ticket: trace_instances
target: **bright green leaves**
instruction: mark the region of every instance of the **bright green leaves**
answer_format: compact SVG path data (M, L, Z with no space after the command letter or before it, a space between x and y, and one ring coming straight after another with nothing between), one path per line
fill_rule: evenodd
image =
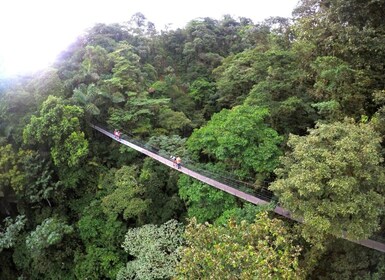
M274 170L278 163L278 157L281 153L279 147L282 139L275 130L267 126L264 120L269 116L268 109L244 105L235 107L230 110L225 109L214 115L207 125L194 132L187 142L189 149L198 156L201 153L217 161L223 162L228 170L232 170L236 174L240 176L249 176L256 173L261 173L265 175Z
M142 136L148 135L151 131L155 123L155 119L164 108L165 110L167 103L168 105L169 100L164 98L158 99L150 98L148 93L144 92L138 93L132 92L127 93L128 98L124 108L111 108L110 112L110 116L108 122L111 126L126 129L128 129L131 134L136 134Z
M77 103L83 106L88 118L89 118L88 115L98 115L100 114L100 110L98 107L99 103L101 103L101 96L106 95L101 92L99 88L94 85L96 84L91 84L87 86L85 84L81 84L80 86L75 89L74 88L72 99Z
M118 215L122 214L124 219L135 218L140 219L146 211L150 202L149 200L143 198L144 190L137 181L135 177L136 173L133 167L124 166L117 171L114 176L114 184L112 193L106 196L102 200L102 206L105 212L110 215Z
M163 128L164 128L166 133L173 134L182 133L184 128L188 128L191 127L191 120L187 118L185 114L182 112L177 112L167 108L168 109L163 109L159 114L159 126Z
M83 110L76 106L66 105L62 99L50 95L42 105L40 112L40 116L32 116L31 120L24 130L23 135L24 142L27 144L48 144L50 148L53 161L58 166L64 166L75 167L84 158L88 155L88 143L84 136L84 133L80 132L80 120L83 116Z
M183 228L181 224L174 220L170 220L164 224L157 226L149 224L139 228L130 229L127 233L122 246L128 254L136 258L132 261L128 262L126 267L119 272L117 279L121 280L126 279L168 279L175 275L175 268L178 262L181 247L183 240L182 236Z
M26 222L26 219L24 215L19 215L13 221L13 219L9 217L4 220L4 228L0 228L0 254L3 249L11 248L16 242L19 234L24 227Z
M298 259L300 252L300 248L292 244L294 236L285 228L282 221L275 219L270 219L266 213L259 214L254 223L248 223L244 221L240 223L230 221L226 226L215 226L208 224L198 224L195 219L191 220L186 230L185 234L187 246L182 252L182 258L177 268L178 274L176 279L302 279L304 275L298 264Z
M62 146L55 146L51 148L51 153L54 163L58 166L63 165L61 164L66 164L70 167L74 167L78 165L80 159L85 157L88 153L88 142L85 138L84 132L72 132L65 140Z
M310 130L310 134L304 137L290 136L288 144L292 151L282 158L282 167L277 170L278 180L272 183L270 188L278 195L282 205L292 211L297 216L303 217L305 225L312 234L331 233L337 237L342 235L343 231L347 232L348 237L354 239L366 238L378 229L382 206L385 201L383 186L385 182L384 173L380 165L383 160L381 154L380 137L369 124L361 123L357 124L348 120L331 124L319 124L316 129ZM305 237L310 238L306 233Z
M28 249L33 257L37 257L41 254L43 254L43 250L53 245L57 244L61 242L65 235L73 233L73 227L56 218L49 218L44 220L42 224L37 226L35 230L29 234L26 240L26 244Z
M18 159L17 152L13 151L12 146L9 144L5 146L0 146L0 197L4 197L6 192L11 188L17 191L20 187L20 186L24 179L25 175L21 171L18 165Z
M108 55L109 59L113 63L112 74L113 72L112 78L104 81L108 88L110 92L119 92L124 93L127 91L139 91L143 90L143 85L142 83L144 78L141 69L139 61L140 57L132 51L132 46L125 42L126 43L119 43L114 51Z
M200 222L213 221L222 215L226 211L237 207L237 203L235 197L230 195L225 192L216 189L193 179L184 175L180 177L178 184L179 186L179 194L182 199L186 202L188 215L190 217L194 217Z
M106 215L102 210L101 204L99 200L93 200L83 211L80 219L77 224L79 236L85 246L84 252L79 250L76 254L75 259L76 266L74 270L78 279L84 279L88 277L90 279L99 279L103 277L111 279L115 278L117 273L123 262L123 254L120 245L126 231L126 226L122 222L117 220L113 215Z

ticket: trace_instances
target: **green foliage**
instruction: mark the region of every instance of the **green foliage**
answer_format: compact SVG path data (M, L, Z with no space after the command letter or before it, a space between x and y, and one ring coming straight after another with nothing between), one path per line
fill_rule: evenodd
M121 280L126 279L168 279L175 275L175 268L178 262L180 250L183 243L182 232L183 234L183 226L174 220L171 220L159 226L149 224L138 228L134 228L129 230L126 235L122 246L129 255L135 257L135 259L127 263L126 267L119 272L117 279Z
M67 165L72 168L88 155L88 143L85 138L84 133L80 132L80 121L79 119L83 117L83 110L76 106L66 105L62 99L50 95L42 105L39 117L35 116L32 116L31 120L24 130L23 135L24 143L29 144L43 144L50 146L52 159L56 166L62 166Z
M77 264L75 270L75 274L78 279L99 279L102 277L106 277L106 279L114 279L117 274L117 266L121 266L121 260L117 254L108 248L108 246L99 247L91 244L86 249L86 254L81 256L77 254L75 260Z
M144 77L139 63L140 57L132 51L132 46L125 42L122 42L117 45L115 50L112 53L108 54L109 60L112 61L113 66L112 71L112 77L104 82L108 87L110 92L119 92L124 93L127 91L134 91L134 92L143 90L143 84Z
M12 145L9 144L4 146L0 146L0 191L4 197L4 193L9 191L10 187L16 190L20 189L20 185L23 181L25 176L21 171L18 165L18 158L17 153L13 150Z
M13 247L15 244L19 234L24 227L26 222L26 217L23 215L18 215L13 221L13 219L9 217L4 220L4 226L5 227L1 228L0 235L0 253L4 250L2 249L7 249Z
M371 120L371 122L375 128L381 135L385 135L385 124L384 126L385 118L385 90L378 90L373 93L373 100L379 108L373 116Z
M79 231L79 235L83 242L87 245L94 245L102 247L105 246L107 241L113 246L118 245L121 233L125 228L122 222L118 221L112 216L106 216L102 209L100 201L94 201L90 202L90 206L86 207L82 213L82 216L77 223Z
M235 107L230 110L225 109L218 113L214 114L211 120L203 127L193 133L187 142L188 147L190 151L197 155L200 153L207 156L215 161L220 161L225 163L227 169L242 177L245 176L250 176L256 173L268 174L274 170L278 163L278 158L281 152L279 146L282 140L276 131L268 126L264 120L269 116L268 109L242 105Z
M85 49L85 52L84 57L82 63L82 67L85 73L89 74L87 75L92 75L98 77L105 75L110 72L112 65L108 57L108 52L102 47L98 45L94 46L87 45Z
M39 202L44 199L50 204L49 200L52 196L54 191L59 187L60 183L54 181L52 166L49 161L41 157L36 151L30 150L25 150L21 149L17 152L13 151L12 146L9 144L0 148L0 189L1 197L5 197L4 202L15 202L15 199L22 199L29 203L34 203Z
M85 138L84 132L72 132L65 140L62 147L56 146L51 149L51 153L56 164L57 165L67 163L69 167L74 167L78 165L80 159L84 158L88 153L88 142Z
M339 58L348 63L356 70L362 71L367 74L370 82L365 93L369 95L371 90L380 90L384 88L384 81L382 76L383 70L383 66L381 63L385 49L384 44L380 43L385 39L385 33L382 15L385 10L382 1L338 0L326 2L319 0L315 0L307 1L301 1L294 13L297 18L294 30L296 30L295 35L298 41L302 41L311 42L316 48L313 52L313 56L331 56ZM356 93L349 92L348 97ZM343 85L345 87L350 85Z
M156 224L160 224L172 219L179 218L184 212L184 206L182 201L178 195L178 188L177 183L179 176L179 174L168 167L162 165L150 158L146 158L144 161L143 166L140 172L139 180L140 184L145 191L145 198L150 201L146 215L146 223Z
M329 119L336 120L343 118L345 116L359 116L364 114L364 106L365 98L364 93L369 83L368 78L364 76L363 72L352 69L348 64L335 57L318 57L312 65L317 74L314 86L314 95L320 100L324 100L337 103L328 107L329 115L326 115ZM325 113L325 111L321 111L321 113Z
M222 215L227 210L235 208L237 204L235 197L231 195L195 180L183 174L178 181L180 197L185 201L187 207L188 217L195 217L200 222L213 221Z
M82 83L78 88L74 89L72 99L77 103L84 106L85 110L86 113L90 115L99 115L100 113L100 109L95 105L101 101L98 101L98 97L100 97L101 93L95 85L93 84L86 86Z
M24 175L20 183L12 187L18 196L23 198L30 202L34 203L39 202L44 199L47 200L53 196L55 191L60 186L60 182L55 182L53 173L52 164L50 161L43 158L36 152L32 150L20 150L18 153L18 166Z
M231 56L225 58L221 66L220 66L214 70L214 74L216 77L219 97L218 101L221 105L221 107L232 107L241 104L253 86L258 81L263 79L266 74L265 73L268 66L268 62L264 61L262 53L258 49L246 51L243 53ZM254 64L258 66L258 68L253 68Z
M114 182L112 187L112 192L106 196L102 200L102 206L106 214L111 215L118 215L122 214L124 219L134 218L139 219L147 210L150 201L142 196L145 194L143 189L138 182L136 176L136 170L132 167L124 166L115 172L114 178Z
M265 107L269 109L270 117L268 121L272 127L281 134L296 133L301 133L305 132L307 127L312 126L315 118L314 109L310 106L312 99L306 94L308 90L309 76L303 68L307 66L301 65L303 59L302 54L289 50L272 49L265 52L255 53L258 63L253 63L252 68L254 72L258 73L258 78L249 93L245 101L245 105L254 106Z
M63 222L56 218L48 218L41 223L41 225L38 225L34 231L32 231L26 239L26 244L27 248L32 256L37 258L44 253L44 249L56 244L60 243L65 235L73 233L73 227Z
M325 252L323 254L317 261L314 268L309 274L309 278L314 279L326 280L351 279L378 280L383 279L385 275L385 257L381 252L375 251L347 241L346 240L338 239L328 245Z
M256 205L249 203L244 203L242 207L233 208L225 211L223 213L219 218L215 220L214 224L218 226L221 225L225 225L227 224L229 220L233 220L237 222L237 223L241 223L243 221L250 223L254 222L256 215L258 215L262 212L270 211L274 210L275 206L276 205L272 203L264 205Z
M226 226L215 226L208 224L198 224L195 219L192 219L186 229L185 234L187 245L182 252L182 258L177 268L177 275L176 279L304 279L304 275L299 266L299 261L300 247L294 245L294 236L286 229L282 221L275 219L270 219L265 212L257 216L254 223L248 223L245 221L238 223L230 220Z
M202 110L204 116L208 117L214 113L216 109L214 104L216 89L216 84L207 80L203 78L199 78L193 82L189 88L189 94L194 101L198 109Z
M155 136L151 137L147 143L150 149L156 149L159 154L168 157L171 155L179 155L183 157L185 157L186 153L185 142L186 142L186 138L182 138L178 135L171 135L169 136L162 135L158 136Z
M170 109L165 109L160 112L159 117L159 125L160 127L165 129L169 134L175 134L183 132L185 129L191 127L191 120L189 120L183 112L176 112Z
M84 251L78 251L75 256L75 273L78 279L82 279L87 277L91 279L99 279L102 277L115 278L117 273L123 262L123 252L120 248L120 244L126 230L126 228L124 224L111 215L106 215L102 210L101 204L99 200L94 200L86 207L82 213L82 216L77 223L80 237L85 247Z
M142 136L148 136L156 124L156 117L157 119L164 108L166 110L169 100L164 98L159 99L149 98L148 93L144 92L139 93L131 92L127 94L128 98L124 108L111 108L108 123L111 127L115 127L123 129L123 131L127 130L130 134Z
M302 137L291 135L287 144L292 149L282 160L282 166L275 171L280 178L272 183L270 187L278 196L283 206L291 211L298 217L303 217L305 226L309 230L303 234L307 239L320 234L330 233L338 237L345 233L348 238L359 239L368 237L379 228L379 220L382 213L382 206L385 201L384 192L382 188L385 179L382 165L381 148L380 144L381 139L370 124L361 123L357 124L349 120L329 124L318 124L316 128L309 130L309 135Z

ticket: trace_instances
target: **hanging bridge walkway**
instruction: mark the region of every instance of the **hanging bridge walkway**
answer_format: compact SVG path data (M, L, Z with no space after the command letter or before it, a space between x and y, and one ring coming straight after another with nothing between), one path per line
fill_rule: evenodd
M197 172L188 167L182 166L184 167L178 170L178 171L198 180L211 186L228 193L241 199L256 205L266 205L270 204L270 198L265 195L251 194L233 187L207 176L201 174L201 172ZM133 143L133 141L129 141L125 139L117 139L114 134L96 125L90 124L91 127L116 141L152 158L167 166L175 169L174 164L171 160L145 148L143 145ZM370 239L360 240L352 240L342 237L350 241L385 253L385 244L375 240ZM275 206L273 210L276 213L287 218L299 222L303 221L292 216L293 215L289 211L279 206Z

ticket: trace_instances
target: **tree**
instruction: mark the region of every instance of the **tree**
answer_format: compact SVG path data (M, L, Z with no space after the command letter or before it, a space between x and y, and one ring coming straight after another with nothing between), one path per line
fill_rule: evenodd
M94 46L87 45L85 48L85 53L83 59L82 66L82 70L88 75L92 76L94 80L98 80L105 75L107 75L111 72L112 64L108 58L108 54L107 50L102 47L98 45Z
M257 172L266 177L278 165L278 158L281 152L279 146L283 138L274 130L265 123L265 120L269 115L268 109L244 105L234 107L231 110L225 109L218 113L214 114L211 120L203 127L193 133L187 142L188 148L197 157L201 154L210 158L215 162L220 162L224 163L226 169L241 177L254 176Z
M325 249L321 257L317 259L312 270L308 275L309 279L331 280L348 279L370 279L377 280L385 278L385 257L383 253L342 239L335 239L334 242L330 242Z
M176 134L181 133L189 128L191 128L191 120L189 120L183 112L177 112L167 108L164 108L159 114L159 126L163 128L168 134Z
M351 65L353 69L363 71L369 78L370 83L367 89L366 96L370 97L370 90L380 90L384 88L383 71L382 59L385 48L383 42L385 37L385 32L382 15L385 11L385 4L381 1L341 0L326 1L320 0L302 0L296 9L293 13L296 19L294 28L297 41L303 41L312 42L316 47L313 51L314 56L333 56L343 60Z
M186 229L185 234L187 244L181 254L181 260L178 265L176 279L304 279L304 274L299 265L300 247L294 244L295 237L287 230L282 221L275 219L270 219L266 212L256 216L255 223L248 223L245 221L238 223L230 220L226 226L215 226L208 224L198 224L195 219L192 219Z
M178 183L179 173L157 162L151 158L145 158L140 172L139 181L141 186L145 191L145 199L149 201L148 209L146 212L146 223L157 224L165 223L167 221L171 219L176 219L180 220L180 218L185 212L184 204L178 195Z
M252 72L256 74L255 78L258 78L248 93L247 97L244 104L251 106L267 107L269 110L270 115L267 121L279 134L286 135L293 133L300 134L305 133L307 128L312 127L316 116L315 111L311 106L315 99L307 94L313 83L307 69L309 61L303 61L305 56L299 50L284 50L272 48L270 50L254 54L256 62L252 64ZM300 46L306 49L307 46Z
M139 62L140 57L132 51L132 46L125 42L120 42L117 46L114 51L109 54L108 56L113 65L112 72L112 77L103 82L108 86L110 92L114 93L115 92L125 93L126 92L141 92L144 88L144 75L141 70L141 66Z
M150 201L144 198L144 191L137 180L134 167L124 166L115 172L113 185L109 187L112 189L111 193L105 196L102 200L102 206L106 214L111 215L121 215L122 213L124 219L135 218L139 222L148 208Z
M125 268L120 271L117 278L118 280L129 279L141 279L145 280L158 279L168 279L175 275L175 268L179 259L180 250L183 243L182 232L183 234L183 226L174 220L171 220L159 226L149 224L141 227L128 230L123 243L122 246L128 254L136 258L132 261L128 262Z
M111 279L115 279L120 268L125 259L124 252L121 250L120 245L126 231L126 227L124 223L120 221L113 215L106 215L103 211L100 200L95 199L81 212L81 217L77 223L78 233L84 247L84 250L79 249L75 254L75 264L74 273L78 279L99 279L103 277Z
M59 219L55 218L48 218L43 221L40 225L38 225L34 231L32 231L26 239L27 248L31 254L33 258L37 258L44 253L44 249L56 244L60 243L65 235L73 233L73 227L67 224Z
M83 132L81 133L80 120L83 116L83 110L77 106L68 105L60 98L59 98L50 95L42 105L39 116L32 116L30 123L24 128L23 135L24 143L32 145L35 144L45 144L50 148L51 156L56 166L66 166L73 167L78 165L82 159L86 157L88 153L88 143Z
M379 220L382 213L382 206L385 201L385 194L382 186L385 181L381 153L381 138L371 125L366 123L355 123L347 118L344 122L338 122L331 124L318 124L315 129L309 129L309 135L301 137L293 135L289 136L288 145L291 149L281 160L282 164L276 171L279 178L271 184L270 189L276 193L282 206L292 211L295 216L303 218L305 226L304 236L309 240L311 236L330 233L338 237L345 235L349 238L354 239L367 238L379 228Z
M190 218L195 217L200 222L205 222L207 221L212 222L219 217L226 211L237 207L237 202L235 197L227 193L207 185L182 174L178 182L179 188L179 194L182 200L184 200L187 208L187 213Z
M108 120L110 126L130 130L130 134L144 136L149 135L156 123L157 118L163 109L166 109L169 102L169 100L164 98L157 99L149 97L146 92L137 93L131 92L127 94L128 99L123 108L110 108L110 116Z
M67 224L63 218L55 217L51 217L43 220L41 224L37 225L34 230L24 235L18 243L13 254L13 259L17 268L19 269L20 277L25 277L29 279L73 279L74 276L72 271L73 267L72 263L73 253L72 242L68 239L73 237L74 230L72 226Z
M19 176L13 176L13 182L17 182L12 185L12 187L18 198L22 198L29 202L35 203L45 199L51 207L50 199L58 188L61 183L55 181L52 163L50 160L45 158L35 151L31 150L23 150L21 148L17 154L17 165L15 170L19 170ZM14 179L18 177L18 181Z
M369 78L364 75L363 71L353 70L348 64L337 58L327 56L329 57L318 57L312 65L317 74L313 93L319 102L313 105L319 109L320 114L325 115L327 119L334 120L341 120L345 117L359 117L365 114L364 108L365 98L364 94L370 83Z
M13 149L12 145L8 144L0 147L0 192L4 197L4 193L8 193L12 189L16 190L20 188L21 183L25 180L25 174L22 173L18 165L18 160L17 153Z
M218 89L217 96L218 94L218 102L221 108L230 108L236 105L242 104L242 103L254 84L256 84L266 76L266 70L268 67L268 63L264 57L264 53L257 49L244 51L246 52L228 56L224 59L222 64L213 71L214 76L216 79L216 85Z
M0 232L0 253L4 250L2 249L7 249L13 247L17 240L18 236L23 228L24 228L26 221L26 219L24 215L19 215L13 220L12 218L8 217L4 220L4 227Z

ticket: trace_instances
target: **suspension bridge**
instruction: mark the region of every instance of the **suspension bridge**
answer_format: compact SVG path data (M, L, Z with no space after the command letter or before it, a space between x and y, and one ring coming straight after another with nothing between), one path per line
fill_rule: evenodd
M252 195L221 182L208 176L200 174L203 173L195 171L190 168L183 166L183 168L177 170L180 172L218 189L228 193L241 199L256 205L269 205L271 197L262 194L260 195L256 194ZM175 169L174 163L169 159L158 154L138 143L132 143L135 141L130 141L121 138L119 139L112 133L96 125L90 124L91 127L116 141L152 158L169 167ZM378 251L385 253L385 244L375 240L371 239L357 240L353 240L345 238L343 233L341 237L347 240ZM287 218L298 222L302 222L302 220L292 216L291 212L279 206L275 206L273 210L275 213Z

